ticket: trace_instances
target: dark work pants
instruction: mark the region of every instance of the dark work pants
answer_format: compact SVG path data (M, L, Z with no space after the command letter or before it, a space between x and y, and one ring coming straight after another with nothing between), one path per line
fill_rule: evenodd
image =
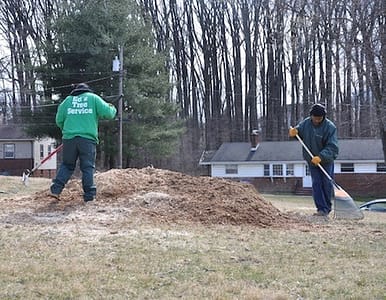
M79 159L80 167L82 174L82 185L84 193L84 200L86 201L93 200L96 195L96 187L94 184L94 178L96 151L96 142L92 140L80 137L76 137L72 139L63 139L63 161L51 186L51 192L55 194L60 194L62 191L65 185L71 177L76 167L77 160Z
M312 191L314 202L318 212L323 212L321 213L327 214L331 212L333 192L333 185L331 181L327 177L318 166L310 165L310 171L312 179ZM323 167L329 175L333 178L334 174L334 162L329 164L323 165Z

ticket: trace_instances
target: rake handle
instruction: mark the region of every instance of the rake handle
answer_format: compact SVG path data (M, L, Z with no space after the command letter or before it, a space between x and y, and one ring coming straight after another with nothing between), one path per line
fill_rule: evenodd
M62 149L63 145L62 143L61 145L60 145L46 157L36 166L27 174L29 175L33 173L35 171L43 164L48 160L54 155Z
M313 154L310 150L297 133L296 135L296 139L297 138L304 148L308 153L311 157L311 158L315 156ZM327 172L323 167L321 164L316 165L318 166L325 175L330 181L334 182L330 175Z

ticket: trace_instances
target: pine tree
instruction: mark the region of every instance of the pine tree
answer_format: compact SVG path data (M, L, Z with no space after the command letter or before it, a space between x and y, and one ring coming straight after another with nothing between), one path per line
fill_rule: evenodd
M166 65L166 55L155 52L151 27L146 25L134 2L128 1L74 1L70 4L63 3L61 16L55 21L53 43L46 43L47 63L40 68L40 77L45 87L45 97L41 107L34 110L28 120L30 124L29 131L35 135L48 135L59 139L60 135L54 123L56 105L65 98L77 83L87 82L97 94L117 106L119 102L118 87L118 74L111 72L112 61L117 52L117 46L123 46L124 50L123 133L123 167L150 164L155 159L170 155L174 150L174 146L182 130L182 124L178 122L176 105L168 101L169 86ZM100 148L103 167L108 168L115 167L118 148L118 122L100 122ZM46 126L49 122L53 126ZM44 119L44 124L40 123Z

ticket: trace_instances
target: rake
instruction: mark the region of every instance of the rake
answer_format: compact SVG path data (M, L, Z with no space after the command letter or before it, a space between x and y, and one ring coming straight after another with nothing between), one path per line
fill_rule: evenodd
M43 164L47 161L54 155L60 151L63 147L63 144L62 144L59 146L46 157L37 165L31 170L27 169L23 172L22 179L24 185L27 185L30 174L31 175Z

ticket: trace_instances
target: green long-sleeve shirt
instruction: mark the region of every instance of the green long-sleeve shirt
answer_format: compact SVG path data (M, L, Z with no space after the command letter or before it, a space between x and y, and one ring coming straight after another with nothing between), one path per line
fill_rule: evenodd
M91 139L98 143L99 142L98 135L98 119L113 119L116 114L116 109L113 105L106 102L96 94L89 92L85 92L78 95L71 95L65 98L65 100L59 105L56 117L56 124L62 131L63 139L70 139L78 136Z

